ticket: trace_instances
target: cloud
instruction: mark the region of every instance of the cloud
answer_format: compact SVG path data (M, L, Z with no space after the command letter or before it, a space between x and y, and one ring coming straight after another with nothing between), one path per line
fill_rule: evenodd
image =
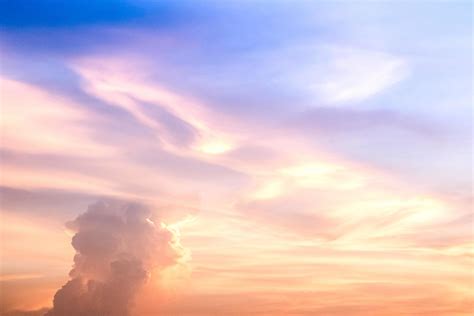
M331 50L331 55L326 64L322 67L325 71L325 75L318 79L314 86L324 101L331 104L362 101L384 90L398 82L407 76L409 68L407 63L403 58L382 52L361 50L352 48L342 48L338 47Z
M31 152L61 152L65 150L74 151L76 155L100 155L111 153L110 147L99 145L87 138L92 129L85 127L82 123L88 120L88 111L80 108L77 104L57 95L47 92L32 85L8 79L1 77L0 82L0 89L2 96L2 148L6 148ZM22 125L23 133L15 132Z
M386 91L409 76L411 72L411 61L405 56L377 49L368 48L362 49L354 45L346 46L313 39L299 42L295 41L285 46L274 47L246 52L234 58L232 64L224 64L219 67L219 71L228 72L227 77L221 78L215 84L218 88L219 93L225 92L229 96L238 91L239 95L228 99L238 100L246 105L255 115L255 108L265 102L265 110L277 110L271 115L275 118L278 112L289 112L307 107L330 106L351 106L370 99L376 95ZM257 100L256 104L248 100Z
M97 199L97 195L90 195L72 191L48 189L41 190L27 189L28 190L5 186L0 186L0 198L2 205L2 211L6 213L16 213L14 214L31 216L40 213L42 218L52 219L61 218L67 216L65 220L85 207L89 204Z
M312 132L317 132L321 138L328 134L332 136L336 135L350 135L355 132L362 132L377 129L391 129L407 131L414 135L429 138L440 135L440 131L430 122L425 122L428 120L418 118L411 115L405 115L394 110L380 109L374 109L370 110L364 109L357 109L334 107L318 107L303 112L294 119L289 122L290 126L295 129L300 129Z
M274 230L280 228L282 232L290 233L293 235L311 238L315 237L325 239L331 239L336 237L337 233L338 222L328 214L327 205L324 204L323 198L318 197L321 194L314 190L312 191L301 189L301 192L286 193L282 195L266 199L256 199L246 202L237 204L235 208L240 211L242 215L257 222L264 227L271 226ZM311 198L307 198L308 194L312 194ZM285 190L290 190L287 186Z
M157 124L160 132L160 137L165 138L167 143L171 143L178 146L190 146L199 136L195 128L191 125L177 116L170 112L160 106L140 103L138 103L139 107L148 118Z
M122 316L129 315L137 292L146 282L152 270L159 269L163 270L180 262L185 254L174 232L165 226L153 223L150 218L151 214L147 208L138 204L113 201L100 201L89 206L86 212L67 224L68 228L76 232L71 242L76 252L74 259L74 266L70 273L71 278L55 295L53 308L45 315L49 316L106 315Z

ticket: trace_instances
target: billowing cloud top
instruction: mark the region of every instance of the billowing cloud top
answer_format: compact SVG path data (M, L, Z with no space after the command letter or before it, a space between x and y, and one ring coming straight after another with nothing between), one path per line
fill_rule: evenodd
M154 269L158 268L162 269L175 264L183 257L184 251L174 233L165 227L158 226L150 220L150 212L141 205L112 201L102 201L90 206L86 212L68 224L68 228L76 232L72 239L72 245L76 251L74 258L74 266L70 273L71 278L55 295L53 308L45 314L48 316L93 315L112 315L123 316L130 315L133 300Z

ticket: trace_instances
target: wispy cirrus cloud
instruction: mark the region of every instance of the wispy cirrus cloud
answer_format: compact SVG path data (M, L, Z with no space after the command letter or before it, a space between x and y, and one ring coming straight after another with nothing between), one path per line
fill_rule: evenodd
M382 52L374 51L368 51L356 48L334 47L329 49L330 56L318 73L318 77L312 85L317 92L324 104L334 105L343 104L353 104L364 100L384 92L384 90L388 89L408 76L410 67L408 61L401 57Z

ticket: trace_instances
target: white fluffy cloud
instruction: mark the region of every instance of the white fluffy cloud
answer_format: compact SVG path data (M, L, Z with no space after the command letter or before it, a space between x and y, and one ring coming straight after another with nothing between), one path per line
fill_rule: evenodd
M102 201L90 206L86 212L67 225L71 229L76 232L72 240L72 244L76 252L74 259L74 266L70 273L71 278L56 294L54 298L54 307L45 315L52 316L97 315L124 316L129 315L134 298L138 290L147 280L151 271L158 267L164 268L176 264L184 253L175 234L163 225L156 225L150 219L150 211L142 205L137 204L112 201Z

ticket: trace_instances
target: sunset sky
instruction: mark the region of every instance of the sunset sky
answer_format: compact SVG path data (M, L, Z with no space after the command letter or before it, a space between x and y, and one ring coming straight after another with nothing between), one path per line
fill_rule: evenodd
M43 315L53 304L54 293L68 281L75 251L70 242L74 232L66 225L99 201L129 201L146 206L153 213L145 220L156 223L179 244L179 261L153 270L145 286L134 295L132 316L173 315L427 315L472 315L474 308L474 228L472 204L472 3L468 1L230 1L0 0L0 316ZM81 230L80 221L75 221L76 232Z

